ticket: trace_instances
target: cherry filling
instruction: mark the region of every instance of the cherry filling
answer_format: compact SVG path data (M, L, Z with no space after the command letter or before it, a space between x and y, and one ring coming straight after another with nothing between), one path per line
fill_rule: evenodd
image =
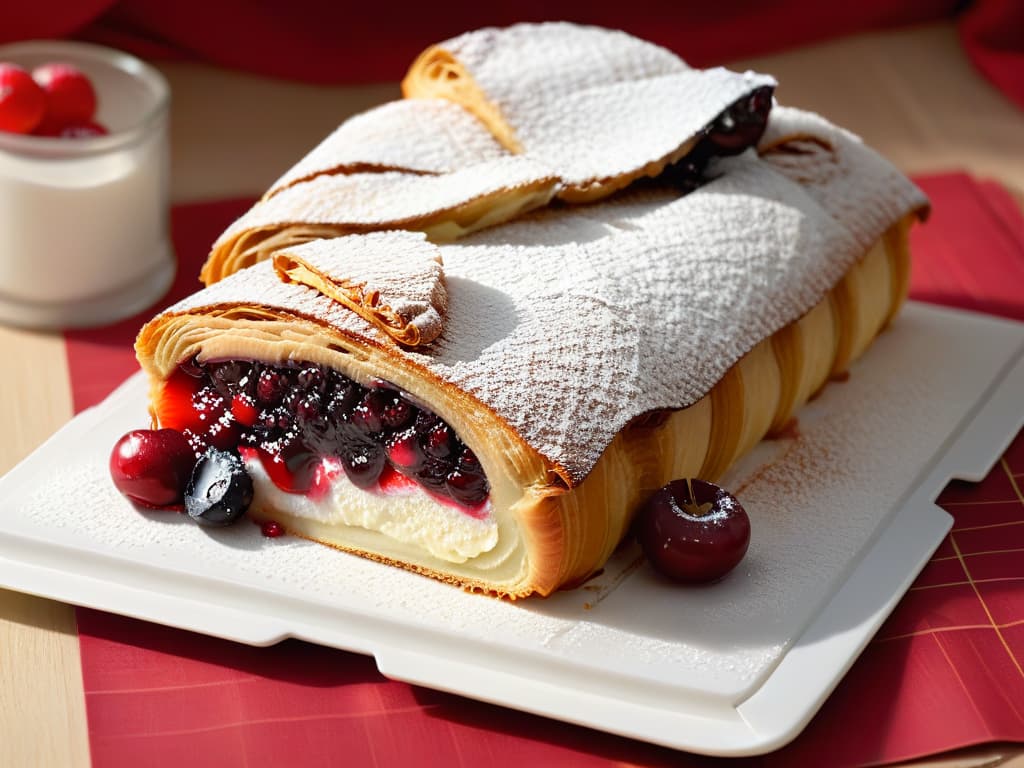
M715 148L715 154L725 156L738 154L757 144L764 132L772 104L773 90L772 86L763 86L756 89L748 96L734 103L717 117L708 130L706 138Z
M258 455L272 480L285 492L315 493L330 480L323 458L333 459L353 484L363 489L393 489L412 481L443 500L451 500L470 515L485 502L490 487L477 458L445 421L385 382L365 387L334 370L314 364L300 362L272 365L253 361L231 360L200 362L196 358L182 363L167 380L158 410L161 426L181 431L198 455L212 446L222 450L234 448Z
M712 122L704 128L702 137L688 154L676 162L667 166L662 173L662 178L689 193L707 181L705 174L708 163L712 158L736 155L757 144L765 130L772 102L774 88L770 86L763 86L756 89L749 95L733 103Z

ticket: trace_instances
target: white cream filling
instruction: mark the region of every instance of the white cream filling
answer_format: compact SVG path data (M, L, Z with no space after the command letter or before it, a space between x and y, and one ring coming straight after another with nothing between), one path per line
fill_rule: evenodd
M351 483L337 465L332 466L325 458L324 468L332 478L325 493L310 495L283 491L273 483L257 456L245 459L246 467L253 481L255 501L261 506L277 509L289 515L311 519L327 525L356 527L376 531L395 540L421 548L439 559L454 563L462 563L494 548L498 540L498 526L489 500L471 515L436 499L418 485L410 484L387 490L364 490Z

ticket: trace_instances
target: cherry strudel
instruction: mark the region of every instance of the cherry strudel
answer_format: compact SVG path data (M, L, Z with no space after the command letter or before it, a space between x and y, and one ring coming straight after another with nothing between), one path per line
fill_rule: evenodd
M195 447L237 448L255 487L250 515L279 522L287 531L478 590L517 598L578 583L600 568L626 533L640 500L675 477L714 479L766 434L783 429L805 401L859 356L899 309L908 281L907 230L928 204L916 186L856 138L815 115L772 105L773 79L759 74L692 70L670 52L616 32L563 23L476 31L431 48L417 60L403 84L407 98L353 118L307 156L219 239L203 271L207 287L147 323L136 342L139 359L150 377L154 425L183 431Z

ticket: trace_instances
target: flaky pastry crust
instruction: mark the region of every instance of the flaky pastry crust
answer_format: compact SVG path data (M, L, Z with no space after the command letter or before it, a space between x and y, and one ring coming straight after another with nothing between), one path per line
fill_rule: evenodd
M374 343L368 336L343 330L318 317L303 317L287 309L258 303L202 306L160 316L145 327L136 342L139 359L151 378L154 422L159 426L162 385L178 363L197 354L200 359L247 358L273 362L295 358L331 366L359 381L380 377L414 394L450 423L479 457L491 483L495 515L500 523L500 547L464 564L445 563L422 553L406 551L373 532L325 526L266 507L253 508L255 517L277 519L292 532L350 552L400 566L474 590L510 597L542 594L579 583L600 568L628 530L640 500L674 477L716 478L765 435L786 427L800 406L832 377L842 374L892 317L905 297L909 261L907 234L912 217L907 215L893 226L818 304L797 320L756 345L699 401L684 409L647 414L619 432L581 483L570 485L553 463L528 444L504 419L472 396L399 355L383 338Z
M458 563L358 525L327 524L289 513L258 497L251 514L277 520L297 535L476 590L517 599L578 584L599 569L626 535L641 499L673 478L715 479L766 435L786 431L800 406L857 359L897 312L909 284L908 229L928 203L905 177L849 134L808 113L776 108L760 148L712 165L712 179L690 194L663 184L608 197L641 175L653 175L688 152L709 121L738 96L775 82L758 75L693 71L668 51L612 32L561 24L474 32L427 50L413 66L403 87L422 103L385 109L337 135L366 137L379 162L346 143L320 145L218 240L201 276L209 287L154 319L139 333L137 354L151 381L154 423L161 425L165 382L178 365L191 359L301 360L334 368L360 384L383 379L409 394L446 420L479 458L490 485L497 544ZM388 294L346 268L345 249L381 247L361 263L389 263L390 243L417 251L438 249L435 266L451 267L444 301L406 302L403 316ZM583 132L607 96L658 112L686 92L705 108L663 133L660 117L648 133L637 133L635 114L603 128L594 153ZM568 35L571 68L531 61L513 73L498 65L533 36ZM440 132L426 136L422 159L386 139L386 126L415 124L419 109ZM546 104L572 103L552 131ZM556 196L576 203L604 196L598 205L546 208ZM571 137L565 159L558 156L558 136ZM425 231L432 242L401 232L396 229ZM322 250L328 261L305 258Z

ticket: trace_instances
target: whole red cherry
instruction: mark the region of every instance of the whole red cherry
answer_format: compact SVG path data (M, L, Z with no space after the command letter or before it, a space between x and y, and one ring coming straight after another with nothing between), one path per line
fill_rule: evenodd
M149 430L141 429L128 432L118 440L111 453L109 464L112 480L119 491L132 501L146 507L157 508L177 507L183 503L185 490L197 460L194 451L182 433L172 429Z
M655 492L639 510L635 531L644 554L656 570L674 581L696 583L713 581L724 576L742 560L749 546L750 526L748 515L733 495L714 484L696 479L675 480Z
M67 125L81 125L91 122L95 114L97 103L96 93L89 78L75 66L64 62L51 62L33 69L32 76L46 94L46 110L41 127L42 132L52 135L54 128L59 135L59 127Z
M46 108L46 95L42 89L25 70L11 63L0 63L0 131L25 134L34 130L42 119Z

